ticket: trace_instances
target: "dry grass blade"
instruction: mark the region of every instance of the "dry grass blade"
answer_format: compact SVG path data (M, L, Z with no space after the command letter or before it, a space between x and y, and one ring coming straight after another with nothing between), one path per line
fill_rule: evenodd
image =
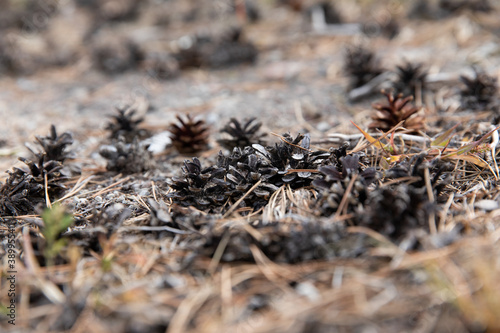
M45 196L46 206L51 209L52 207L52 206L49 195L48 190L48 181L47 174L44 174L44 188Z
M55 203L64 201L65 200L78 194L78 193L95 177L91 175L84 179L84 176L82 175L70 191L62 197L54 201Z
M130 176L126 176L128 177L123 178L112 184L93 194L91 197L96 197L101 195L110 191L115 187L129 180L130 178Z
M208 270L209 275L212 275L215 271L220 262L221 259L228 243L230 238L230 236L229 232L226 232L219 243L210 263Z
M429 169L425 167L424 172L424 179L425 181L428 198L430 203L433 204L435 200L431 182ZM437 228L435 220L435 215L433 211L429 214L429 229L433 235L437 233Z
M213 286L207 283L201 287L196 290L191 291L178 307L176 312L172 319L168 328L167 333L181 333L186 332L189 321L203 305L211 295L215 292Z

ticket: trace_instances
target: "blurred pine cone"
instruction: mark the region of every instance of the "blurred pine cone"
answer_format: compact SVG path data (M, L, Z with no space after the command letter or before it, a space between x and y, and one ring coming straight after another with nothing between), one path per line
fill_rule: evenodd
M179 50L174 56L178 62L181 69L191 67L221 68L242 63L252 63L257 59L258 51L254 45L242 38L242 30L239 28L232 28L218 36L201 35L193 36L184 36L176 42Z
M225 234L229 233L230 237L221 260L226 262L239 261L247 261L254 262L255 258L250 250L251 245L257 246L267 257L275 262L294 263L316 260L325 260L339 257L354 256L358 254L360 244L355 241L359 236L347 233L344 226L340 223L334 223L316 219L308 221L295 221L291 223L259 223L252 225L262 237L257 240L244 230L233 227L215 228L213 224L205 225L203 232L203 242L197 252L209 257L213 256Z
M255 117L252 117L242 124L235 118L231 118L229 122L221 129L220 133L227 133L230 137L226 139L222 139L218 140L219 144L220 144L228 150L232 150L236 147L245 148L246 146L250 146L255 143L260 144L264 143L261 138L267 135L258 132L263 123L257 122Z
M480 12L489 13L494 9L488 0L440 0L438 5L440 9L447 11L450 13L455 13L465 11L467 10L473 12Z
M460 80L464 83L465 87L461 92L461 98L462 108L476 110L485 110L495 105L494 104L498 102L498 88L497 79L488 75L481 70L475 68L475 77L471 78L461 75Z
M167 80L172 79L179 76L180 72L179 64L177 60L173 57L167 54L160 52L150 52L146 54L142 63L142 66L150 76L156 79L163 80Z
M178 115L176 117L179 123L172 123L169 128L171 135L172 145L182 154L188 154L206 150L208 147L208 136L209 138L208 128L203 120L194 120L188 113L185 119Z
M434 206L429 202L425 188L416 188L410 185L403 184L399 184L393 188L385 187L376 190L370 193L364 206L366 209L358 214L358 224L368 227L388 237L393 240L399 240L410 232L420 228L428 231L428 217Z
M344 71L350 78L350 89L356 88L362 86L370 81L385 71L380 67L379 62L375 57L374 53L360 46L354 46L346 50L344 58Z
M145 172L154 166L154 162L152 158L152 153L148 150L146 145L140 144L136 137L132 143L127 143L123 136L118 139L112 143L114 144L101 146L99 154L108 160L106 168L109 171L114 171L127 174Z
M143 57L142 53L137 45L126 38L121 38L114 35L98 35L91 45L93 63L96 68L105 73L110 74L119 74L128 70L135 69Z
M352 188L348 194L347 203L347 208L346 212L351 213L356 211L359 205L363 205L367 198L368 192L367 186L374 182L377 176L375 169L371 167L362 170L359 161L359 155L355 154L346 156L340 159L341 171L338 166L332 165L323 166L318 169L323 176L314 180L312 184L319 190L320 196L317 205L322 215L329 216L337 212L340 203L346 194L347 188L352 180L353 176L357 175Z
M107 124L106 128L110 133L110 139L117 139L122 136L128 143L132 142L134 138L143 139L150 135L147 130L138 128L138 125L144 121L144 117L139 117L135 118L137 111L136 109L126 106L128 107L116 107L117 114L111 116L111 121Z
M396 73L398 77L397 81L394 82L393 86L396 94L402 94L406 96L410 95L415 96L418 88L422 92L426 89L425 83L427 75L427 71L423 70L423 64L419 63L412 64L414 63L407 62L405 65L395 67L397 68Z

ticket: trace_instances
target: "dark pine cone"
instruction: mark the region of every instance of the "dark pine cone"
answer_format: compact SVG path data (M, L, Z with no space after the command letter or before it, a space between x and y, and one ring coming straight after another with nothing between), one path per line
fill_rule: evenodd
M216 166L202 168L199 160L195 158L191 161L186 161L182 169L184 177L173 177L169 184L175 190L170 196L175 202L185 206L194 206L200 209L221 212L223 204L227 207L233 204L244 195L248 194L238 208L259 209L267 203L272 194L282 186L288 184L294 189L310 185L311 181L315 178L312 171L317 170L318 166L328 161L331 155L329 152L309 152L309 137L301 135L294 139L287 134L285 138L288 142L282 142L274 147L268 149L258 144L242 149L236 146L230 155L226 156L220 151ZM251 191L249 190L260 181L259 185Z
M208 209L214 212L222 212L222 206L229 207L243 196L254 185L260 180L262 181L260 185L247 195L241 203L239 208L247 207L255 210L266 204L270 196L278 187L267 181L278 172L275 168L270 167L255 155L252 148L248 147L243 151L239 148L235 148L232 154L226 158L220 151L216 167L212 166L203 169L199 160L195 158L191 161L185 161L183 170L183 177L173 177L169 184L175 191L170 196L174 201L184 206L193 206L203 210Z
M76 0L76 4L82 7L85 7L92 11L93 16L97 19L101 21L127 21L135 19L138 16L141 3L140 1L128 0Z
M111 116L112 120L107 124L106 128L110 133L110 139L117 139L122 136L127 142L132 142L135 138L142 139L148 137L148 131L143 129L139 129L138 125L144 121L143 117L134 118L137 110L130 107L116 107L117 114Z
M167 54L160 52L150 52L145 54L145 58L142 63L142 66L150 76L156 79L163 80L167 80L172 79L179 76L180 72L179 64L177 60L171 56Z
M266 148L258 144L252 145L260 157L269 165L278 169L278 174L268 181L279 187L284 184L289 184L293 190L302 187L309 186L312 180L317 177L313 172L321 165L326 164L331 156L330 152L318 151L314 152L310 150L310 138L309 134L303 135L299 134L295 139L289 134L283 134L284 140L272 147Z
M233 28L217 37L200 35L183 37L178 43L179 49L178 53L174 57L178 62L181 69L189 67L198 67L221 68L242 63L251 63L255 61L258 51L252 43L242 40L241 29Z
M203 240L202 247L190 249L209 257L213 256L225 234L229 234L229 240L221 259L226 262L239 261L247 261L254 262L255 260L250 249L251 245L255 245L270 259L276 262L296 263L314 260L326 260L338 257L355 256L355 247L354 234L348 235L343 224L326 222L319 220L312 221L299 221L292 223L271 223L267 224L259 223L252 226L258 230L262 236L258 241L245 231L237 228L215 228L211 225L207 225Z
M422 188L426 187L425 178L425 169L429 168L429 176L432 188L437 202L443 203L447 201L448 197L447 193L445 192L446 188L451 182L452 177L450 171L454 171L454 166L437 158L427 162L425 159L427 155L423 153L398 163L390 169L386 171L385 178L392 179L396 179L406 177L414 177L415 180L410 185L416 188Z
M178 120L178 124L174 123L171 124L169 130L171 134L172 145L182 154L188 154L206 150L208 147L208 129L203 120L193 120L189 114L183 120L180 115L175 116Z
M349 155L340 159L342 169L340 170L334 165L323 166L318 169L323 176L314 180L312 184L320 191L320 197L318 201L318 205L322 215L329 216L337 212L340 203L346 193L346 191L354 175L358 175L348 196L347 201L347 212L355 212L359 205L363 205L367 198L368 192L367 186L374 182L377 177L375 169L371 167L361 171L361 166L359 162L359 155Z
M230 184L224 180L226 170L224 168L212 167L202 169L201 163L196 157L191 161L186 160L182 169L183 177L173 177L169 180L169 184L174 191L168 195L175 202L184 206L194 206L201 210L214 207L220 207L226 202L231 191Z
M427 194L425 188L416 188L410 185L400 184L392 188L384 187L370 193L365 205L365 209L362 213L358 214L357 223L370 228L396 241L407 235L411 231L420 228L428 230L428 217L433 207L428 200Z
M70 133L66 132L59 136L57 135L56 128L52 124L50 134L47 136L42 137L40 136L36 136L36 139L39 145L42 147L45 154L45 158L44 159L49 161L52 160L56 161L63 162L70 157L70 153L66 151L67 147L73 143L73 139ZM33 154L39 158L38 154L32 151Z
M119 74L128 70L135 69L140 61L142 60L143 56L137 45L131 41L123 38L118 38L115 36L106 36L102 37L98 37L97 41L92 44L92 53L94 66L101 71L108 74Z
M494 9L488 0L439 0L439 6L440 8L451 13L455 13L463 11L468 10L472 12L480 12L489 13Z
M111 145L105 145L100 148L99 154L108 160L107 166L106 167L108 171L114 171L127 174L145 172L154 166L154 161L152 157L152 153L147 150L148 146L142 144L136 139L131 143L127 143L123 137L121 137Z
M253 44L246 42L226 42L216 45L202 54L202 65L211 68L222 68L239 64L248 63L254 63L259 53Z
M45 203L46 198L45 183L45 178L47 178L47 192L50 199L61 194L66 189L60 182L66 178L61 177L60 170L63 166L60 162L53 160L45 162L45 154L39 154L37 162L33 162L23 158L18 158L29 167L28 171L15 167L12 171L8 171L9 176L5 183L1 185L0 190L1 197L0 200L0 216L12 215L14 216L34 213L35 208L38 204Z
M305 11L308 17L313 17L315 10L323 14L324 20L326 24L339 24L343 22L342 17L336 7L329 1L323 1L307 7Z
M475 70L475 78L469 78L461 75L460 80L465 84L465 88L461 92L461 98L462 108L476 110L485 110L494 105L498 98L498 87L496 78L490 76L479 70Z
M393 86L397 94L401 93L406 96L410 95L415 96L418 88L422 92L425 88L425 83L427 75L427 71L423 70L423 64L419 63L414 64L409 62L402 66L397 66L396 72L398 76L398 80L394 82Z
M375 56L374 53L360 46L356 46L347 49L345 54L344 63L344 71L350 78L350 88L353 89L364 85L385 71L380 66L378 61Z
M257 155L251 147L247 147L242 150L236 146L230 156L226 157L220 152L218 157L217 166L226 170L226 179L231 185L232 190L231 195L237 200L243 195L256 183L260 180L263 182L247 196L245 206L257 209L265 205L272 194L280 188L272 181L274 177L278 172L277 168L270 165Z
M253 144L261 144L265 143L260 139L267 135L258 132L263 123L257 122L255 117L249 119L242 125L237 119L233 118L222 128L220 132L229 134L230 138L226 139L221 139L217 141L225 148L232 151L236 147L244 148Z
M400 122L404 120L403 127L412 132L417 132L425 128L424 117L422 116L414 115L421 109L410 104L413 99L413 96L403 97L402 93L395 96L390 92L381 91L387 97L388 104L375 103L373 106L378 112L372 117L373 121L367 126L371 129L378 129L384 131L388 131L398 124Z

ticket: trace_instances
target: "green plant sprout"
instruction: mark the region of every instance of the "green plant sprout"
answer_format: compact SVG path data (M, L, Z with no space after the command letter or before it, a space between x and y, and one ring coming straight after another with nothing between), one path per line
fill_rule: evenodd
M65 211L64 207L58 204L54 204L52 208L48 208L43 212L42 217L44 224L42 232L46 242L46 246L44 251L44 255L47 261L47 266L52 266L55 258L65 246L67 241L61 234L73 224L74 220L73 216Z

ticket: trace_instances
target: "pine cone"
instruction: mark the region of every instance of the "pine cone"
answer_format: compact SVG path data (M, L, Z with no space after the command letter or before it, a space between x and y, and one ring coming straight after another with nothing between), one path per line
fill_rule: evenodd
M244 201L240 204L242 208L249 207L255 210L266 204L270 195L279 188L266 180L276 174L277 170L266 165L255 155L252 148L248 147L243 151L237 147L228 158L220 152L218 158L217 165L202 169L199 159L195 158L191 161L184 161L183 177L173 177L169 184L175 191L169 196L176 202L184 206L193 206L203 210L222 212L223 206L229 207L239 199L256 183L262 179L261 184L245 197Z
M413 156L412 158L403 160L385 172L385 178L392 179L407 177L412 177L415 179L410 185L416 188L426 188L425 173L425 169L429 169L430 180L432 189L437 202L443 203L447 201L448 196L445 190L450 183L453 177L451 176L450 172L454 170L454 166L452 164L444 162L440 159L436 158L428 162L425 159L428 155L425 153Z
M234 43L223 43L214 47L211 51L202 56L202 65L211 68L222 68L245 63L254 63L257 57L258 52L254 45L250 43L244 43L240 42Z
M176 117L178 120L179 124L172 123L169 129L173 146L182 154L188 154L206 150L208 147L208 136L209 138L208 129L203 120L194 121L188 113L185 120L178 115Z
M463 12L462 11L468 10L472 12L481 12L488 13L494 10L488 0L439 0L439 8L440 8L451 13Z
M205 256L212 257L224 236L229 233L229 240L221 259L226 262L239 261L247 261L254 262L254 258L250 249L250 245L255 245L270 259L275 262L295 263L316 260L326 260L341 256L353 256L357 255L356 247L360 246L352 240L358 237L347 233L344 226L339 223L331 223L315 219L314 221L296 221L292 223L259 223L253 226L262 236L258 241L245 231L234 227L216 228L212 225L207 225L203 234L203 241L200 248L191 248L192 251L199 252Z
M421 109L410 104L413 98L412 96L405 97L401 94L394 96L392 92L388 92L382 91L388 100L388 104L381 104L377 103L372 105L377 111L376 115L372 116L373 122L367 126L371 129L378 129L384 131L388 131L398 124L400 122L404 120L403 127L412 132L417 132L425 127L424 118L423 116L414 115Z
M33 203L29 195L30 193L32 177L29 174L23 173L16 175L10 172L10 176L0 188L0 216L13 216L24 215L34 211L35 201ZM38 199L35 203L38 203Z
M228 200L228 190L230 190L230 184L224 180L225 172L225 168L211 167L202 169L201 163L197 158L193 158L192 161L184 161L184 166L182 169L183 177L173 177L169 181L169 185L175 191L168 195L175 202L184 206L194 206L201 210L208 208L219 207L223 205Z
M231 150L236 147L245 148L246 146L250 146L255 143L258 144L263 144L262 137L266 136L266 134L262 134L258 132L262 124L261 122L256 122L256 118L254 117L249 119L242 125L237 119L233 118L219 131L229 134L230 138L226 139L222 139L218 140L219 144L220 144L227 149Z
M245 207L251 207L255 210L265 205L270 197L280 187L272 181L274 176L278 173L277 169L271 166L255 154L254 149L247 147L242 151L240 148L236 147L231 155L226 158L220 152L216 166L226 169L226 180L231 183L231 196L236 201L243 195L256 183L260 180L263 182L245 198Z
M195 67L221 68L242 63L251 63L255 61L258 51L252 43L242 40L241 35L241 29L234 29L234 28L218 36L187 36L178 41L179 52L174 55L179 64L180 68Z
M91 10L94 17L97 19L104 21L128 21L136 19L140 11L141 2L132 0L102 0L98 1L90 0L92 1L84 0L76 0L76 4L82 7L85 7Z
M61 180L66 179L58 172L63 168L60 162L53 160L45 162L45 154L37 154L38 161L34 162L23 158L18 159L28 166L28 171L16 167L11 171L7 171L9 176L5 183L0 188L0 216L12 215L14 216L34 213L35 208L38 204L45 203L46 198L45 183L45 178L47 178L47 192L50 198L60 195L66 188L61 184Z
M465 84L465 88L461 92L461 99L462 107L466 109L479 110L484 110L493 106L498 100L498 88L497 79L488 75L480 70L475 69L475 78L469 78L461 75L460 80Z
M350 213L354 212L359 205L363 205L367 197L368 193L367 186L374 182L377 176L375 169L370 167L362 171L359 161L359 155L349 155L340 159L343 170L339 171L337 166L331 165L320 167L319 170L323 177L315 179L312 183L320 192L320 197L317 204L320 211L324 216L329 216L336 213L339 205L346 193L347 188L352 179L353 175L357 174L358 176L348 196L347 206Z
M101 71L108 74L118 74L131 69L135 69L140 61L141 61L143 56L137 45L131 41L124 38L118 38L114 36L99 36L96 41L92 44L92 54L94 66Z
M408 62L403 66L397 66L397 70L398 80L394 82L393 86L397 94L410 95L415 96L417 88L424 92L425 87L425 83L427 75L427 71L423 70L423 64L419 63L413 64Z
M350 76L350 89L356 88L364 85L385 71L380 66L378 61L375 57L374 53L366 49L359 46L347 48L344 59L344 72Z
M434 209L432 204L428 201L427 193L425 188L416 188L410 185L400 184L392 188L384 187L370 193L365 205L365 210L359 213L357 224L368 227L394 240L399 240L415 229L420 228L428 230L428 217L431 210Z
M275 167L279 172L269 181L278 187L284 184L288 184L294 189L310 185L311 181L317 176L308 170L316 170L321 165L327 162L331 155L329 152L317 151L313 153L310 149L310 138L309 134L303 135L299 134L294 140L289 134L282 134L285 140L272 147L265 148L258 144L254 144L253 146L268 165ZM305 170L303 171L293 171L295 170Z
M106 167L108 171L114 171L128 174L133 173L138 173L146 171L154 166L154 162L152 158L152 153L147 150L147 146L140 144L138 140L134 139L132 143L127 143L123 137L121 137L111 145L105 145L100 148L99 154L108 160L107 166Z
M180 72L179 64L177 60L173 57L167 54L162 53L158 52L151 52L146 54L145 58L142 63L142 66L150 76L156 79L163 80L167 80L175 78L179 76Z
M70 153L66 151L67 146L72 145L73 141L72 135L70 133L66 132L59 136L57 135L56 128L52 124L49 136L40 137L42 136L36 136L36 140L43 149L45 156L45 160L53 160L63 162L70 157ZM35 156L40 154L32 152Z
M134 118L137 111L130 107L116 107L117 114L111 116L112 120L106 125L106 130L110 131L110 139L117 139L122 136L126 142L130 143L136 138L141 139L146 138L149 134L147 130L138 128L138 125L144 121L144 117Z

